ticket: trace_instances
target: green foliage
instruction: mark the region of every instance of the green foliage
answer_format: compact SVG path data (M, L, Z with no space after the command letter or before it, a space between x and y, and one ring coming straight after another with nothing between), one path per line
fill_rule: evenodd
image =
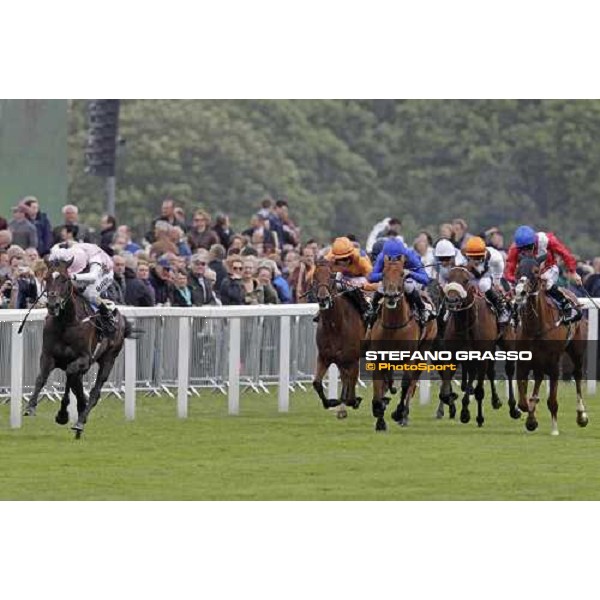
M600 101L430 100L193 101L189 100L127 101L122 102L121 134L128 142L118 161L118 218L144 232L165 196L172 196L188 210L201 206L213 212L228 211L236 229L243 228L265 194L286 195L291 201L291 212L306 236L319 236L325 242L330 236L354 232L364 237L375 221L392 214L403 219L408 239L422 228L429 228L436 237L438 224L458 216L465 218L475 233L496 224L509 235L521 222L554 231L577 252L600 255L600 244L594 226L600 216ZM70 111L70 196L93 222L99 220L104 204L103 181L84 173L83 155L86 133L84 101L74 101Z

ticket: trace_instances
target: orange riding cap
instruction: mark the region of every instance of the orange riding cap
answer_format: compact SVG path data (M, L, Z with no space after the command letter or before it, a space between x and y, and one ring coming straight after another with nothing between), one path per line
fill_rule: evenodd
M332 264L332 270L336 272L341 272L344 276L351 277L365 277L370 274L372 270L372 266L371 262L367 256L361 256L359 249L355 247L351 241L347 237L342 237L336 239L326 257ZM335 262L344 259L349 259L352 261L347 265L342 265Z

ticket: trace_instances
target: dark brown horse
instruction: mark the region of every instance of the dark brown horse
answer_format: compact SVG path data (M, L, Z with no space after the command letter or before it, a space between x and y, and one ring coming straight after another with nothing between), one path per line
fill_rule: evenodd
M40 360L40 371L36 379L34 389L24 414L30 416L35 415L39 395L52 370L58 368L66 372L67 379L65 393L55 420L58 424L65 425L68 421L69 390L72 390L77 399L78 420L73 427L78 439L81 435L90 412L98 401L102 387L106 381L117 357L123 346L125 337L133 336L134 331L123 317L119 315L117 329L112 339L101 339L94 321L96 317L86 300L77 293L67 271L70 264L63 261L50 263L46 281L48 315L44 324L42 352ZM83 376L90 368L94 362L98 362L99 368L95 383L87 400L83 386Z
M327 260L321 259L317 261L312 283L312 289L319 306L319 317L316 335L318 354L316 371L313 382L313 386L326 410L338 406L337 418L347 417L346 405L357 409L362 399L355 395L359 374L359 362L361 353L360 342L365 339L366 327L358 307L352 299L353 294L362 293L358 290L349 289L336 279L336 274ZM339 368L342 385L341 398L329 400L325 395L322 381L327 370L333 363Z
M495 314L480 291L472 273L464 267L454 267L449 271L448 282L444 288L446 306L450 314L445 331L444 340L446 347L455 351L467 351L494 352L499 332ZM461 423L468 423L471 417L469 409L470 395L474 395L477 402L477 413L476 422L480 428L484 422L483 406L485 377L490 367L487 359L462 362L463 376L461 389L464 392L460 417ZM442 371L442 382L439 397L442 402L451 405L457 398L451 387L453 371Z
M370 332L369 340L373 342L401 342L402 350L413 352L431 344L437 335L437 321L429 321L422 330L412 312L404 291L404 285L406 274L404 270L405 257L391 258L386 256L384 260L383 275L383 303L381 312ZM373 372L373 389L372 412L376 420L375 431L385 431L387 427L384 417L389 400L386 396L387 390L394 394L393 375L386 372L385 377ZM414 395L421 371L412 371L403 374L401 388L401 397L398 405L391 415L392 419L402 426L408 425L409 409L410 401Z
M519 312L519 325L517 331L517 341L520 349L531 350L533 357L532 361L519 361L517 365L519 408L527 414L526 427L528 431L533 431L539 427L535 412L539 398L539 391L544 375L548 375L550 388L547 403L551 416L551 435L559 435L557 419L558 407L558 384L561 356L565 351L573 363L573 376L575 380L577 393L576 422L581 427L585 427L588 423L587 411L583 400L581 385L586 346L588 324L586 319L565 326L561 321L559 310L546 293L545 283L541 278L541 266L535 258L524 257L520 260L517 270L518 283L515 287L516 302ZM532 396L527 399L528 375L533 370L534 384Z

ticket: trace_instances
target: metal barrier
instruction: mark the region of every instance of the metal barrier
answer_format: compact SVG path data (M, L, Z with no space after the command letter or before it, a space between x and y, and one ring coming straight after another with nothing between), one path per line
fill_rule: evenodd
M173 307L147 308L121 307L121 312L144 332L139 340L126 340L125 349L118 358L103 391L124 399L126 419L135 418L135 393L164 394L177 399L177 413L181 418L187 416L188 396L199 394L200 388L227 394L229 414L238 414L240 388L258 393L267 392L269 386L278 385L278 406L280 411L287 411L289 406L289 392L297 388L305 390L305 384L311 381L316 366L315 323L311 320L317 309L317 304L177 308ZM38 369L45 309L33 310L21 336L17 332L25 310L0 310L0 396L11 400L11 425L18 428L21 423L21 396L32 391ZM51 401L58 401L64 392L65 376L60 370L54 370L42 394ZM597 345L593 344L587 357L588 394L596 394ZM598 340L598 310L590 300L581 299L581 304L588 312L589 323L588 340ZM422 403L429 403L431 382L422 381L419 395ZM330 395L336 396L337 370L331 369L329 384ZM91 387L97 371L95 365L86 376L86 386Z
M240 388L258 393L268 392L269 386L278 385L278 410L287 411L289 406L289 392L297 387L304 389L304 383L311 381L316 362L315 325L312 319L318 307L313 304L177 308L173 307L147 308L121 307L122 313L144 332L138 340L125 340L125 351L120 354L103 390L125 400L126 419L135 418L135 393L164 394L177 399L177 414L182 417L187 416L188 395L199 395L199 389L209 389L228 395L229 414L238 414ZM18 428L21 423L21 395L31 393L39 368L45 310L33 310L21 336L16 332L26 311L19 310L0 310L0 396L11 400L11 425ZM64 393L65 376L60 370L54 370L41 394L51 401L58 401ZM98 369L95 365L85 377L87 388L93 384Z

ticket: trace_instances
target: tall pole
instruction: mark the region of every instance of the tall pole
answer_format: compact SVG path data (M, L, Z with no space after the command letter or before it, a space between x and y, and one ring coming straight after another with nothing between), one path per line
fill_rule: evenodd
M115 212L116 208L116 179L114 175L106 177L106 210L107 214L112 216L116 216Z

